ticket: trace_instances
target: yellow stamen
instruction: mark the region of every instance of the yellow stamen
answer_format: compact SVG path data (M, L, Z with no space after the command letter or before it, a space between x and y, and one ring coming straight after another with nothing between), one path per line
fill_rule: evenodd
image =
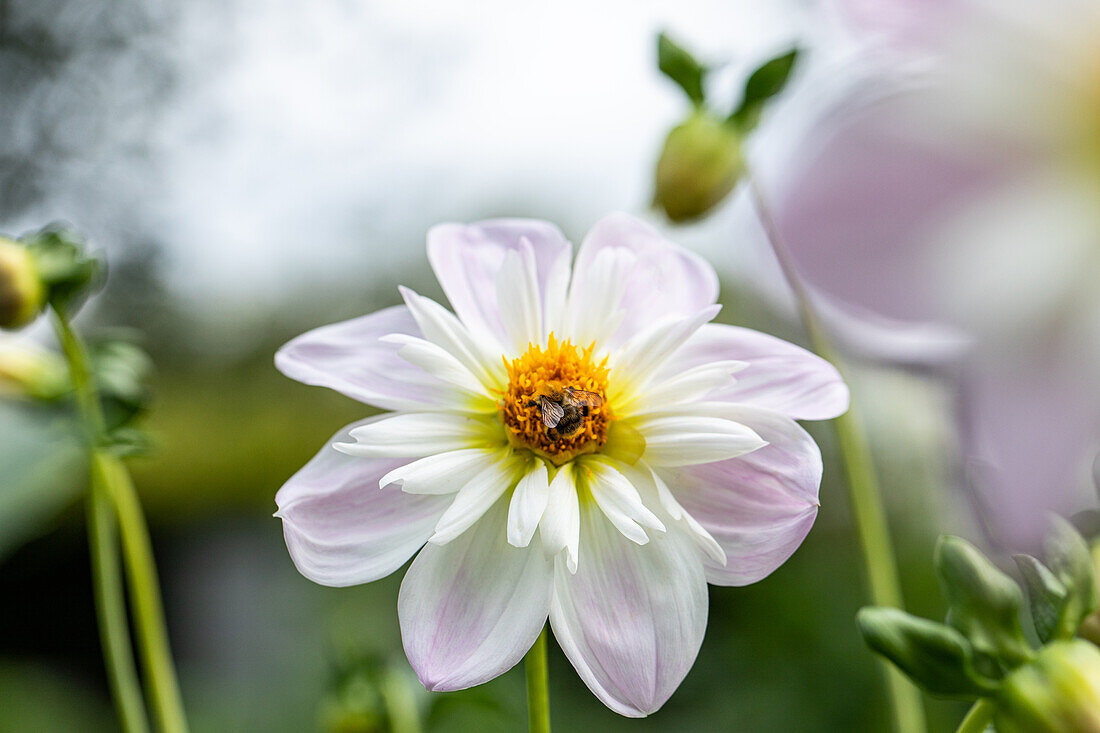
M608 386L607 358L597 363L593 359L594 343L581 351L569 341L559 342L551 332L545 349L532 343L523 355L511 361L505 360L509 383L500 403L500 415L512 445L525 448L560 465L580 455L597 451L607 441L608 425L614 418L607 403L603 402ZM586 407L586 414L575 429L567 435L557 428L547 428L542 421L541 397L559 400L566 387L598 395L602 404Z

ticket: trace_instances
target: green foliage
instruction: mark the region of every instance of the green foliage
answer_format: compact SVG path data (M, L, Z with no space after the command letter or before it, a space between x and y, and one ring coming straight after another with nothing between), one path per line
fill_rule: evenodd
M1053 516L1047 537L1045 550L1048 564L1052 573L1067 588L1068 594L1053 636L1064 639L1071 638L1084 619L1097 609L1098 601L1093 562L1087 545L1082 537L1070 524L1060 517Z
M740 106L730 114L729 122L744 133L750 131L757 125L761 113L767 101L777 95L785 88L799 55L799 49L794 49L771 59L756 69L747 80Z
M934 555L934 563L949 604L948 623L959 630L970 640L976 651L991 656L1003 665L1014 666L1030 657L1031 653L1024 636L1020 619L1023 597L1019 586L970 543L958 537L943 536L938 543Z
M915 682L932 694L989 698L983 703L1001 733L1054 733L1073 730L1100 730L1100 651L1092 642L1072 638L1097 606L1097 592L1092 559L1084 539L1067 521L1054 517L1046 540L1046 565L1030 555L1014 557L1028 593L1031 616L1041 647L1034 651L1024 638L1019 616L1023 598L1019 586L970 543L956 537L941 537L936 547L934 563L949 605L946 625L917 618L896 609L867 608L856 617L867 645L893 662Z
M1040 642L1045 644L1052 640L1060 624L1069 594L1068 589L1058 578L1037 559L1028 555L1018 555L1014 558L1024 580L1029 599L1031 618Z
M79 234L59 224L52 224L34 233L24 236L20 240L33 255L41 277L47 288L49 304L70 317L78 311L88 297L103 284L105 277L105 265L101 259L86 254L84 241Z
M946 696L979 696L994 691L998 683L976 671L973 664L973 651L967 639L956 630L943 624L918 618L895 608L862 608L857 615L857 622L867 644L875 651L889 659L910 677L931 693Z
M707 71L687 50L670 39L663 31L658 37L658 64L660 71L668 77L679 86L696 106L702 106L705 102L704 82Z

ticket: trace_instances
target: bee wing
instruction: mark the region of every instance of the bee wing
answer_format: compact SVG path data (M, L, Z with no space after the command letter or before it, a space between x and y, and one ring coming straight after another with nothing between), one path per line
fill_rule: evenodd
M542 422L546 428L555 428L564 416L564 411L563 407L546 396L541 396L538 401L540 409Z
M588 405L590 407L597 407L603 404L603 399L599 394L592 392L568 387L568 391L572 397L580 403Z

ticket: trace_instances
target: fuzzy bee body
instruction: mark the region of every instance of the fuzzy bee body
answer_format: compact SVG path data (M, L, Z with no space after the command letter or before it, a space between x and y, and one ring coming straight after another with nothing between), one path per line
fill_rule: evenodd
M549 383L538 390L530 404L539 406L541 422L551 436L569 438L581 429L592 408L597 407L603 403L603 398L595 393L553 383Z

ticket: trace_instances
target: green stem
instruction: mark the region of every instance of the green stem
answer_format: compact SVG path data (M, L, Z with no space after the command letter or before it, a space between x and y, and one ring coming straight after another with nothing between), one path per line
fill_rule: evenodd
M117 546L117 530L113 509L102 482L93 474L88 500L88 526L93 582L101 642L110 685L119 718L126 733L147 733L149 726L132 655L133 651L126 614L124 592Z
M63 313L55 308L53 312L56 332L69 365L78 407L91 454L92 494L93 505L89 520L92 533L94 570L99 570L99 583L109 582L112 572L117 579L117 554L111 533L104 533L104 511L110 504L120 533L130 592L131 608L135 619L146 684L162 733L186 733L187 729L177 680L169 649L149 535L135 490L125 467L117 457L103 449L106 427L85 346ZM101 622L108 619L101 631L104 641L104 653L120 713L125 708L132 720L137 679L128 656L118 656L131 645L125 623L119 623L119 595L106 586L96 594L112 604L109 608L101 607ZM121 694L115 684L128 686ZM114 557L114 566L107 561Z
M888 522L869 445L854 401L847 412L833 421L840 456L845 472L854 521L862 553L871 601L874 605L902 608L903 603L895 553L890 535ZM755 179L747 173L748 184L760 220L785 277L795 297L802 322L815 352L824 359L836 365L839 361L813 307L811 299L795 268ZM885 669L887 688L893 715L893 726L896 733L916 733L927 730L920 692L896 669L887 665Z
M995 708L994 704L991 700L983 698L974 704L958 727L955 733L983 733L992 721Z
M187 729L177 677L171 655L150 538L138 497L127 470L118 457L108 453L97 453L93 457L105 475L117 513L129 586L131 603L147 685L162 733L186 733Z
M422 729L416 702L412 689L404 673L394 669L390 668L386 670L382 688L382 694L386 707L392 733L421 733Z
M548 681L547 627L544 627L535 643L527 653L524 660L526 676L529 733L551 733Z

